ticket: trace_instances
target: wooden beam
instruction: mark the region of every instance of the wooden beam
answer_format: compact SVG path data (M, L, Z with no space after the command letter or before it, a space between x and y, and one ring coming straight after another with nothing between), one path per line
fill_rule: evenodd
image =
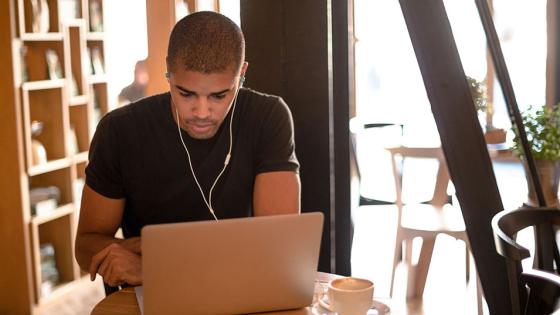
M297 1L281 0L275 1L241 0L241 25L246 38L246 58L249 63L246 86L267 93L278 95L284 98L291 110L294 118L297 156L301 164L300 172L302 183L302 211L322 211L326 215L319 266L319 270L344 274L350 274L351 225L350 218L350 203L348 107L348 10L346 1Z
M493 170L476 112L442 0L400 0L401 6L421 72L441 139L442 146L462 211L472 251L491 314L512 314L506 266L503 258L497 254L494 246L491 222L492 217L503 208Z
M335 271L339 274L350 275L351 271L350 260L353 235L351 216L351 196L350 189L351 185L350 168L350 144L349 123L352 106L354 82L353 77L353 13L350 5L351 1L339 1L331 1L330 24L330 31L332 35L332 91L333 96L332 105L332 143L334 162L334 206L335 251Z
M25 166L23 154L23 148L21 108L15 81L20 77L19 53L17 44L14 40L16 32L15 21L16 21L15 0L0 1L0 31L0 59L3 63L5 69L1 73L0 95L2 95L2 104L0 108L0 174L0 219L0 252L3 256L0 260L0 314L31 314L33 305L32 286L31 254L29 250L29 219L30 213L26 212L30 205L23 202L27 187L27 178L25 174Z
M147 62L147 70L150 79L146 88L146 94L151 95L165 92L169 90L169 86L165 77L166 67L166 59L169 36L173 27L176 22L175 1L146 0L148 53Z

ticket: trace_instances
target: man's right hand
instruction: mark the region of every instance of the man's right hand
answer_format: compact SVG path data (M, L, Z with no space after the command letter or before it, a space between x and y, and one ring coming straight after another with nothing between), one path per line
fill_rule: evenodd
M125 284L133 285L133 286L142 284L142 275L141 256L123 246L122 243L114 243L109 245L92 257L91 264L89 270L90 276L93 282L98 272L103 278L105 283L111 286L119 286ZM133 249L136 245L139 249L139 237L137 242L130 241L126 246L131 246Z

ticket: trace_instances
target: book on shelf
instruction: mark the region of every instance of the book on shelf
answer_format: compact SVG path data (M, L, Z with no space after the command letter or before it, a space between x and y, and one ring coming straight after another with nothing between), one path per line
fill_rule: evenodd
M58 203L60 199L61 193L59 188L55 186L46 186L44 187L39 187L31 188L29 194L30 196L31 214L38 216L45 215L53 211L58 207Z
M52 199L43 200L31 205L31 214L36 216L40 216L45 215L54 211L58 207L58 203L55 198L50 198Z
M45 243L40 245L40 255L41 277L41 292L43 295L47 295L52 292L52 290L55 286L59 284L60 280L59 274L56 263L56 255L54 245L51 243Z

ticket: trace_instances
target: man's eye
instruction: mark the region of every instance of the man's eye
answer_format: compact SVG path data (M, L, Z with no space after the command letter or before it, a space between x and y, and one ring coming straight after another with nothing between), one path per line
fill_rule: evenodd
M226 94L216 94L218 95L213 95L214 98L220 100L224 98L225 98Z
M183 97L189 97L193 96L193 93L183 92L178 93Z

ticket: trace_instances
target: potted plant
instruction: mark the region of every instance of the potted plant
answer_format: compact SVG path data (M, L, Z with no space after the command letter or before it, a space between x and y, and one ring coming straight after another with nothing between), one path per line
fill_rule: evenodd
M522 120L525 130L530 149L535 160L537 170L547 206L555 207L559 207L558 192L560 173L560 109L558 104L553 106L545 106L537 108L531 105L526 111L521 113ZM529 198L527 205L538 205L530 174L528 170L527 164L524 158L520 139L515 127L513 127L515 133L513 150L515 154L519 156L523 163L528 184Z
M467 75L467 80L476 110L477 109L478 114L483 113L486 115L486 122L484 136L486 143L491 144L503 143L506 139L506 130L499 128L495 128L492 124L491 117L493 109L492 104L487 103L486 88L484 83L473 78Z

